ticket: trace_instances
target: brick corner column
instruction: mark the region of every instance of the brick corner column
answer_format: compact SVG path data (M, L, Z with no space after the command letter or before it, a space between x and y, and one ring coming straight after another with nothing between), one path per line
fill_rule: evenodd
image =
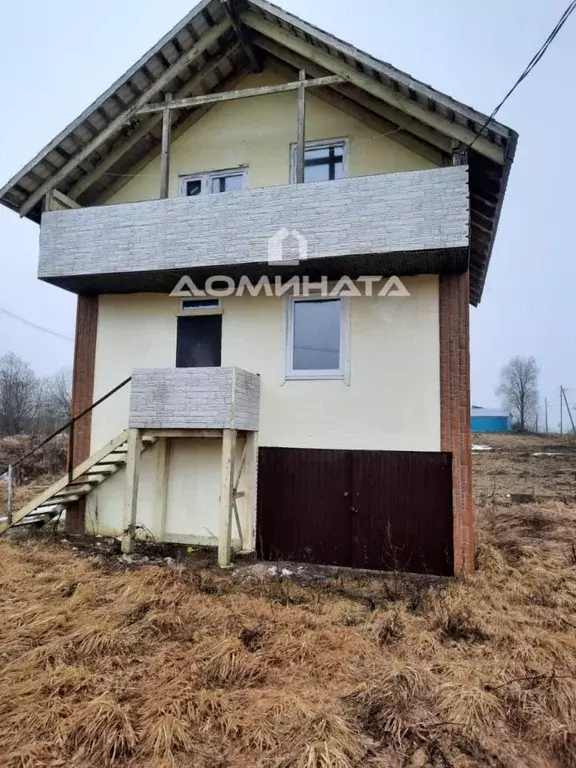
M72 384L72 416L79 414L93 403L93 396L98 316L98 296L88 296L78 295L77 308L73 375ZM74 430L73 464L75 468L90 456L91 428L92 417L90 412L75 423ZM66 515L66 532L70 534L83 534L85 530L85 498L68 507Z
M470 419L470 363L469 340L469 273L459 274L441 274L439 282L441 419L441 449L452 454L454 538L454 569L456 574L471 574L474 569L475 543L474 538L474 517L472 495L472 465Z

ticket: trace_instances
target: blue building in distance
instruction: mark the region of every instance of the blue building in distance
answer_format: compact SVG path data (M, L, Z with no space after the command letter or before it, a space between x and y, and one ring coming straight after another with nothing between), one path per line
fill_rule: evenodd
M476 406L472 406L471 417L471 432L506 432L511 430L511 418L509 413L501 409L484 408Z

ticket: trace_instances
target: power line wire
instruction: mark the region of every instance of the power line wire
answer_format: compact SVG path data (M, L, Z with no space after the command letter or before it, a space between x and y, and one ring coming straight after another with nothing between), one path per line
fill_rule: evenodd
M540 61L559 32L569 17L576 8L576 0L572 0L564 12L544 43L534 56L511 88L490 115L479 131L471 142L466 149L470 149L504 104L521 83L527 77Z
M7 310L0 308L0 313L14 320L21 322L26 325L33 328L47 333L56 337L61 338L68 341L73 341L73 338L52 330L28 320L22 317L12 313Z

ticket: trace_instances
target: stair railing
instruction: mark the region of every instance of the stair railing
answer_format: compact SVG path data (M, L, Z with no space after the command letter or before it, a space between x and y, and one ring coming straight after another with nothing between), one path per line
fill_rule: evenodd
M88 407L65 423L65 424L51 434L26 454L15 461L9 464L4 473L0 472L0 478L3 474L7 474L8 488L7 515L7 520L10 526L12 524L14 500L14 469L35 453L46 445L63 432L68 429L70 430L69 437L67 468L69 482L73 481L74 461L74 448L75 426L77 421L86 415L130 382L132 377L128 377Z

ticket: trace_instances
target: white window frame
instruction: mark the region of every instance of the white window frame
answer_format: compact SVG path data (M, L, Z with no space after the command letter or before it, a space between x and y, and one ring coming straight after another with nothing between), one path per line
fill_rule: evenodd
M213 193L211 190L213 180L225 176L242 176L242 190L236 191L242 191L248 188L248 168L234 168L228 169L180 176L180 196L186 196L186 186L189 181L201 181L201 195L208 194L222 194L220 193Z
M349 174L349 138L336 138L334 139L307 141L305 144L305 149L328 149L337 146L342 146L343 150L343 178L347 178ZM296 171L297 161L297 143L292 143L290 147L290 183L297 183ZM309 183L320 183L318 182L306 182Z
M220 298L212 298L198 299L193 297L180 299L177 316L204 315L219 315L223 314L223 310ZM189 301L199 302L198 306L192 307L185 307L185 302Z
M349 384L350 359L350 305L348 297L327 297L311 295L312 296L286 296L285 375L285 380L342 380ZM340 364L338 369L326 369L310 370L294 369L293 364L294 340L294 307L295 303L305 301L340 301Z

